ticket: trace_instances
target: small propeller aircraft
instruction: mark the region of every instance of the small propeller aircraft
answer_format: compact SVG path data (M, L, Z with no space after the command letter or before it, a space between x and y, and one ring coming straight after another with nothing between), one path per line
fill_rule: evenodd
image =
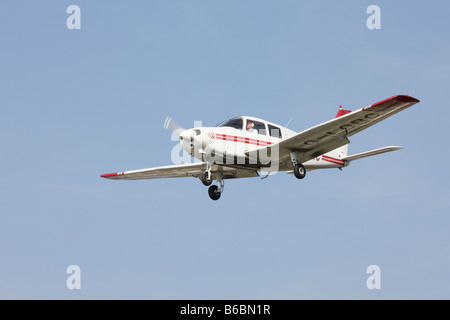
M263 178L274 172L285 171L299 179L303 179L308 171L316 169L335 168L341 169L349 165L351 161L403 148L392 146L377 149L353 155L347 155L349 137L413 105L421 101L408 95L397 95L355 111L345 110L341 106L335 118L298 133L285 127L255 117L243 116L229 119L214 127L199 127L185 130L168 117L163 127L178 133L181 146L190 156L200 160L199 162L104 174L100 177L117 180L129 180L186 177L199 178L204 185L209 186L208 193L212 200L218 200L223 192L225 179L230 179L261 176L261 172L268 173ZM214 179L218 185L211 185Z

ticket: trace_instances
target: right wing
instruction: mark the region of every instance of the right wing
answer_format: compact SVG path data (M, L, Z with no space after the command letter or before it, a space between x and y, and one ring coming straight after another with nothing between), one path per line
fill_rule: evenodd
M136 170L111 173L101 175L102 178L117 180L128 180L151 179L165 178L188 177L201 177L206 169L206 163L194 163L190 164L173 165ZM222 174L223 179L241 178L248 177L256 177L260 175L254 169L237 166L235 167L231 167L220 165L212 165L211 170L213 179L216 179L217 171Z
M278 148L280 161L289 162L290 152L297 152L297 158L298 162L302 163L349 143L348 137L353 135L395 114L419 102L420 101L408 95L398 95L341 116L308 129L284 140L275 145L265 148L268 149Z

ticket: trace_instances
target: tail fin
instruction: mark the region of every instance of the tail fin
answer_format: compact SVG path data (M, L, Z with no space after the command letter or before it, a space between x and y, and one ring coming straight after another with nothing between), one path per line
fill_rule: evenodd
M339 109L335 117L336 118L340 117L341 116L345 115L352 112L350 111L352 110L344 110L342 107L342 105L340 105Z

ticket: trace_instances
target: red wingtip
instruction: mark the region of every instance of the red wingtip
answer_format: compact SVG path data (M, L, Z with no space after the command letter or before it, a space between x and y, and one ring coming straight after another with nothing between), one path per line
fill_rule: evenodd
M417 103L421 101L411 96L407 95L398 95L396 96L397 100L399 100L403 102L413 102Z
M115 173L109 173L107 174L103 174L99 177L106 178L114 176L116 176L119 174Z
M371 105L371 107L374 107L380 105L385 102L392 100L396 100L402 102L412 102L417 103L421 101L409 95L397 95L381 101L380 101Z

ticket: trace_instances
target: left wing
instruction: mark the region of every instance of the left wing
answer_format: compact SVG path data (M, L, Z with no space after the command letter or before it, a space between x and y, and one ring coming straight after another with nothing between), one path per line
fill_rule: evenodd
M136 170L111 173L101 175L102 178L117 180L128 180L151 179L166 178L189 177L195 177L197 178L202 176L206 169L206 163L194 163L190 164L173 165ZM230 167L221 165L212 165L211 170L213 179L215 180L218 172L222 175L223 179L241 178L248 177L255 177L259 176L258 172L252 169L238 166L234 167Z

